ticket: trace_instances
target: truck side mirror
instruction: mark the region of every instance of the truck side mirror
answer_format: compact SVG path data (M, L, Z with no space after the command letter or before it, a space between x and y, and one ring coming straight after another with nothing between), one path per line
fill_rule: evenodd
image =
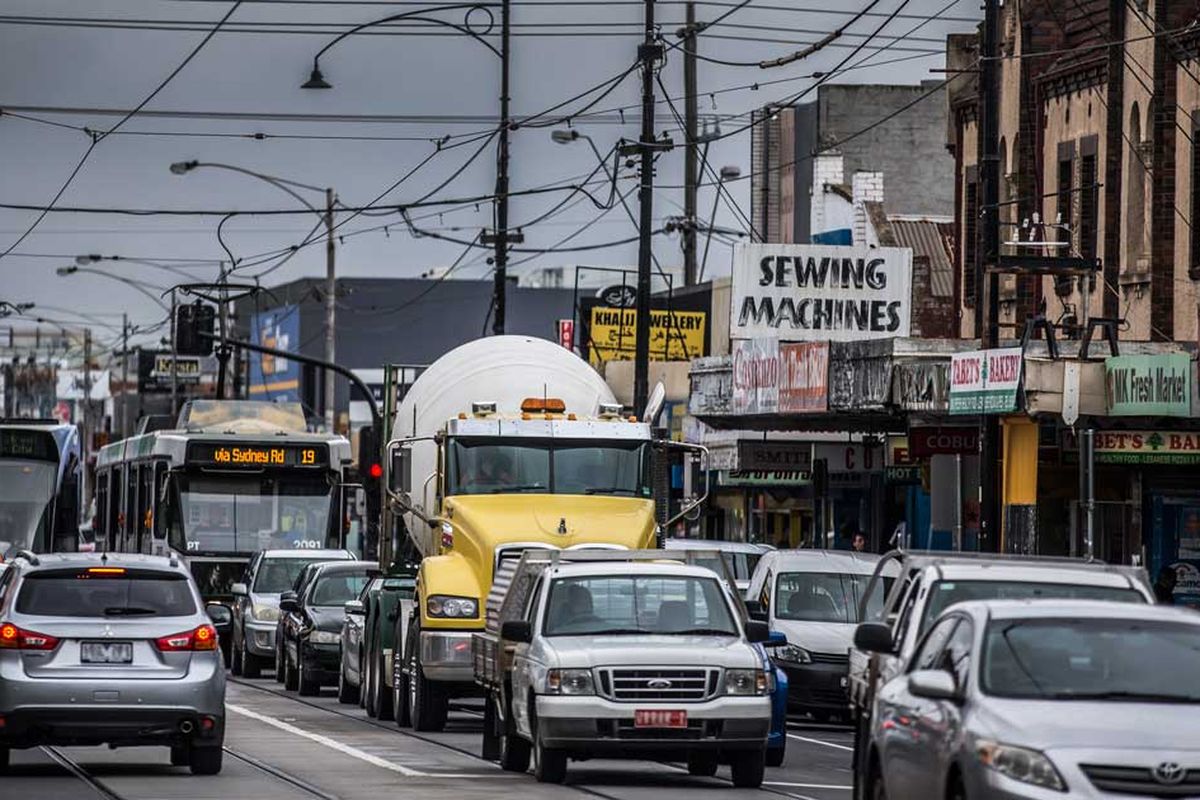
M529 622L524 620L510 620L503 623L500 630L500 637L504 640L520 643L528 643L532 641L532 628Z
M390 451L389 490L394 494L402 494L407 493L412 483L411 478L411 449L407 446L398 446Z
M863 622L856 627L854 635L854 644L859 650L884 654L891 654L895 651L891 630L887 625L875 622Z

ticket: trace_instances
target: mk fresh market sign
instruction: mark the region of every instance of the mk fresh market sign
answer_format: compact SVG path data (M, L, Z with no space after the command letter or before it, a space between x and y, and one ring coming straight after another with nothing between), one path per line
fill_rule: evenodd
M1105 360L1106 392L1109 414L1113 416L1189 416L1192 384L1192 369L1190 356L1185 353L1156 355L1135 355L1110 357Z
M1095 461L1099 463L1114 464L1200 464L1200 432L1177 432L1152 430L1148 431L1098 431L1094 432Z
M953 415L967 415L1005 413L1015 411L1017 407L1017 393L1022 375L1023 361L1022 349L1018 347L965 352L952 355L950 377L949 413Z

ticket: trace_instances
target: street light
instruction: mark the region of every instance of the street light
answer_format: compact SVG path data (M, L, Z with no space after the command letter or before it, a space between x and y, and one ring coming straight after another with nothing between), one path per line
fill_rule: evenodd
M198 168L213 168L236 172L263 181L286 193L325 221L326 232L326 258L327 264L325 310L325 360L334 364L336 355L336 256L333 219L336 196L332 188L322 188L225 163L191 160L172 163L169 168L172 174L184 175ZM326 375L324 398L326 427L330 433L335 429L336 380L330 375ZM326 207L322 212L291 187L324 194ZM222 335L226 334L225 303L221 303ZM292 250L284 261L298 250ZM319 70L314 69L314 73L319 77Z
M300 86L304 89L333 89L332 85L326 81L320 69L315 62L309 78L305 83Z
M195 279L194 275L186 271L185 267L165 264L149 260L122 256L118 255L106 256L98 254L85 254L76 256L74 260L77 266L85 266L101 262L124 262L153 268L168 272L191 281ZM198 263L191 269L202 268L209 265ZM221 262L213 261L213 265Z
M162 301L160 296L156 296L145 287L149 287L164 292L168 291L166 288L145 282L135 281L124 277L100 270L82 267L75 265L70 265L57 268L55 273L61 277L65 277L76 274L89 274L103 277L120 282L141 293L150 299L164 311L170 313L170 308Z

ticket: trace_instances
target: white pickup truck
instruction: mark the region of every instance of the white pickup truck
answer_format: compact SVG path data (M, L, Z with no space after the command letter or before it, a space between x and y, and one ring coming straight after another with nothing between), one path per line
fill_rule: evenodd
M516 567L500 569L489 603L486 631L473 640L476 679L489 693L484 752L498 752L503 769L524 772L532 754L535 776L541 782L563 782L569 761L593 757L681 760L693 775L714 776L720 763L730 763L735 786L758 787L763 779L766 741L771 721L770 680L755 644L768 639L767 625L749 620L729 580L706 568L673 561L663 551L634 551L605 553L526 551Z
M867 750L876 690L903 670L933 621L952 604L972 600L997 599L1082 599L1153 603L1154 597L1144 569L1112 565L1079 559L943 552L893 552L881 557L860 602L860 624L856 627L849 665L849 695L855 730L854 776L855 800L862 800L872 756ZM867 608L880 609L876 594L886 593L881 612L868 616ZM883 577L896 574L895 563L900 563L899 578Z

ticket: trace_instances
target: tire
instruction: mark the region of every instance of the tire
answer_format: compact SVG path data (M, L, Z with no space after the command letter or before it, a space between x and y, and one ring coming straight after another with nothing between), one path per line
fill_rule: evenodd
M359 688L350 685L346 679L344 668L339 668L339 678L337 686L337 698L340 704L352 705L358 702L359 692Z
M377 695L375 687L375 671L371 665L371 660L369 656L360 662L363 669L361 683L362 705L368 716L373 718L378 716L377 703Z
M529 767L531 754L530 743L516 733L512 718L510 709L505 718L499 744L499 764L502 770L509 772L525 773Z
M221 772L223 757L223 749L219 746L210 746L201 748L191 747L188 756L190 769L193 775L215 775Z
M765 773L765 753L763 749L739 751L733 753L731 759L732 784L738 788L759 788L763 781Z
M10 765L10 749L6 747L0 747L0 775L8 772Z
M448 711L448 699L443 690L430 680L426 679L418 659L414 655L410 661L409 692L409 710L413 730L424 732L441 732L445 727Z
M870 761L868 768L867 779L864 783L864 797L868 800L887 800L887 793L885 784L877 758L873 756Z
M241 649L241 675L248 679L257 679L261 677L261 673L263 666L262 659L248 651L244 643Z
M229 666L231 674L236 677L242 676L244 663L243 656L244 648L237 647L237 638L235 634L231 648L231 662Z
M483 726L483 735L481 747L481 758L490 761L496 761L500 753L500 743L501 733L498 727L499 723L495 700L490 692L485 699Z
M399 728L408 728L412 726L411 709L409 702L409 686L408 677L402 671L394 675L392 691L394 719Z
M290 660L285 653L284 658L284 685L286 690L295 691L299 688L299 677L298 670L292 665Z
M718 769L718 762L714 753L699 753L697 754L689 754L687 761L687 770L690 775L698 777L713 777L716 773Z
M276 657L275 655L275 673L274 678L277 683L285 683L286 669L286 661L283 654L281 641L277 631Z
M310 672L304 668L302 652L298 652L298 664L296 669L297 677L296 682L299 695L303 697L310 697L319 695L321 687L320 681L312 676ZM297 650L300 651L299 645Z
M947 798L950 800L967 800L967 793L961 775L955 770L950 776L947 782Z
M773 747L769 747L766 752L765 763L767 767L779 767L783 765L786 757L786 735L779 746Z
M170 764L175 767L189 766L190 762L189 753L189 749L187 745L179 745L170 747Z
M568 763L567 754L564 750L545 747L538 731L536 718L530 717L534 735L533 760L533 767L535 779L541 783L560 784L564 783L567 775Z
M387 686L384 677L382 648L377 655L374 671L375 679L375 705L378 719L382 721L391 721L394 717L394 710L392 693Z

